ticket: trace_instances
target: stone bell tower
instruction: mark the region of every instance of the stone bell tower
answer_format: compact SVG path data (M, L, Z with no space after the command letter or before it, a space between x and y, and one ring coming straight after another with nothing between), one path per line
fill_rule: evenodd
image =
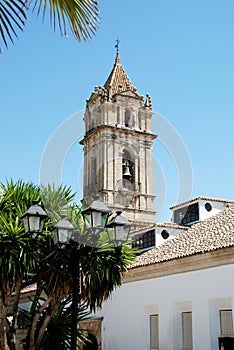
M118 48L112 71L104 85L96 87L87 101L84 118L85 126L85 135L81 143L84 147L84 165L83 200L89 203L95 194L99 195L108 207L113 211L122 210L125 217L133 223L135 229L145 227L155 222L154 197L153 189L152 145L156 135L152 134L151 126L152 110L150 97L147 93L145 100L143 96L140 96L127 75L120 61Z

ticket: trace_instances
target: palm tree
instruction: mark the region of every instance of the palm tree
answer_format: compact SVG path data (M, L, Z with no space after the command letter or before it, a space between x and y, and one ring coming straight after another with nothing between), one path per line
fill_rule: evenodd
M67 291L63 294L62 283L66 291L68 285L67 280L56 271L50 275L47 270L46 279L39 280L42 272L39 262L43 257L43 250L44 246L49 244L50 236L47 232L36 242L32 241L32 238L26 236L21 218L25 211L36 201L43 199L48 207L51 217L56 221L58 217L54 217L56 209L60 214L68 207L68 203L74 198L70 188L61 185L57 189L52 185L42 189L30 182L8 180L6 184L0 183L0 282L0 349L3 350L7 349L7 345L11 350L15 350L15 338L18 310L18 306L20 298L20 291L27 281L29 276L38 274L39 278L38 289L46 287L42 283L47 281L47 289L50 290L50 298L57 302L56 307L58 307L61 300L61 295L68 295ZM13 301L12 318L10 323L7 311L10 305ZM61 284L60 295L56 291L56 287ZM35 252L39 258L35 259ZM47 224L52 226L52 221ZM49 207L49 201L51 201L51 205Z
M0 36L6 48L10 40L13 44L14 37L17 37L17 31L22 30L27 22L27 14L30 9L35 10L39 16L42 12L43 21L48 11L49 13L51 25L55 31L58 26L61 35L67 35L67 27L69 27L75 38L79 41L83 40L86 41L94 35L97 28L98 18L98 4L96 0L46 0L42 2L41 0L0 0Z
M27 274L28 270L32 268L34 264L32 257L31 250L27 248L30 244L29 239L25 237L23 225L20 219L27 206L32 204L33 200L39 200L39 188L31 183L25 183L20 180L15 183L11 180L5 185L0 183L0 190L1 194L0 203L0 313L1 317L0 322L0 346L1 350L6 350L7 344L11 350L15 350L15 331L20 293L21 288L23 281ZM13 316L10 323L7 313L9 305L13 298Z

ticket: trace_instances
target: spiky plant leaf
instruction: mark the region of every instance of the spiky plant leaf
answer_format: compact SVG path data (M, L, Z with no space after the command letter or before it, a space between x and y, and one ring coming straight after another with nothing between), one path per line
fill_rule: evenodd
M38 15L42 14L43 21L47 12L49 12L51 26L55 31L57 27L59 28L61 35L67 35L67 26L70 27L73 34L78 41L82 40L86 41L91 38L92 35L94 35L97 28L97 24L99 20L99 12L97 0L49 0L45 1L39 0L35 0L33 9L36 10Z
M17 37L17 31L20 30L22 31L26 23L27 18L26 14L28 9L31 8L37 13L37 17L41 15L44 23L47 14L48 14L51 26L54 31L58 28L62 36L67 36L67 28L69 28L74 36L78 41L82 40L86 41L92 37L96 32L99 19L99 10L97 0L19 0L0 0L0 38L6 48L8 47L9 42L14 42L14 37ZM0 52L2 46L0 41Z
M17 35L17 30L21 30L22 31L26 21L26 16L27 6L25 1L21 0L0 0L0 36L5 46L8 47L8 45L9 39L13 44L13 38L18 36Z

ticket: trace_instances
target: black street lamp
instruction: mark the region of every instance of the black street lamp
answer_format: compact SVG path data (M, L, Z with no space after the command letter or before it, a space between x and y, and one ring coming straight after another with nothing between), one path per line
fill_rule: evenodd
M38 205L37 205L35 201L34 204L24 213L22 217L24 225L25 230L25 234L26 233L32 236L32 238L36 238L38 234L40 234L43 230L44 225L45 221L48 216L46 212Z
M99 229L104 229L107 223L108 218L111 212L111 210L103 203L98 195L94 195L94 200L90 203L88 207L81 211L86 229L89 230L91 229L94 233L98 232Z
M64 218L66 217L62 217L54 226L52 230L52 237L54 244L62 248L64 248L68 243L69 245L72 236L73 230L74 232L74 227L69 221Z
M110 229L108 231L109 240L116 246L120 246L125 242L128 240L131 224L126 218L121 215L123 211L117 211L115 216L106 226L106 228Z
M61 250L67 248L69 253L70 269L73 284L72 295L72 314L71 337L71 350L77 350L77 331L78 315L80 276L80 250L83 245L79 242L72 241L72 234L74 230L74 226L69 221L62 217L54 226L52 230L52 238L55 245ZM102 230L107 229L110 240L116 247L120 247L123 243L127 241L131 224L128 220L121 215L122 211L117 211L115 216L108 224L107 221L112 211L104 204L98 196L94 196L94 200L81 212L83 217L86 231L92 234L95 242L98 235ZM38 235L42 232L47 215L45 211L41 207L36 204L30 207L22 217L24 222L25 232L31 235L32 238L36 239Z

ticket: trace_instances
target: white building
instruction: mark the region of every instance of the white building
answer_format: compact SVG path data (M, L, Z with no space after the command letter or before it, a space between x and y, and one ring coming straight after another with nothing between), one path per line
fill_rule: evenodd
M158 247L147 251L138 257L136 262L125 276L123 284L103 306L95 316L102 319L101 332L102 350L156 350L219 350L219 338L223 337L222 341L225 349L234 349L233 334L233 322L232 313L234 306L234 206L231 207L208 219L195 225ZM232 342L227 348L227 341Z

